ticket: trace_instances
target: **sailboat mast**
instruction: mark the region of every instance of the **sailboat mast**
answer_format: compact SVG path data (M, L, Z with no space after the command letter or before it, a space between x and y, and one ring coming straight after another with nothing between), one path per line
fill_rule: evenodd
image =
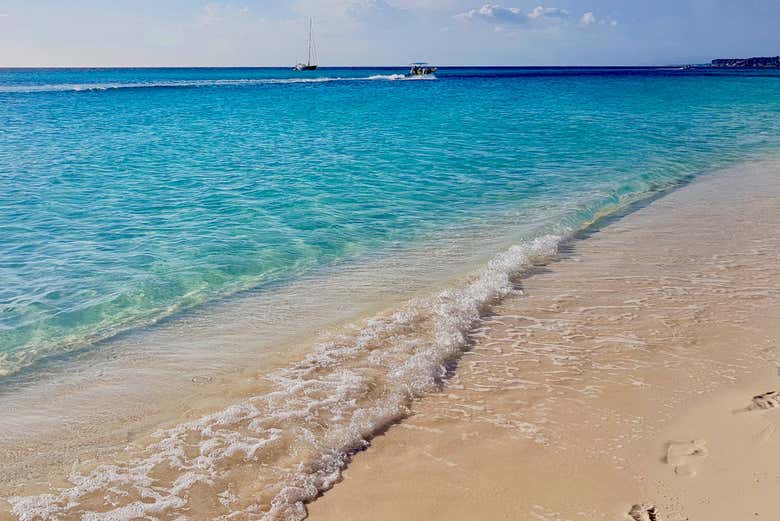
M310 24L308 42L308 52L307 65L311 65L311 51L312 31L312 20L310 17Z

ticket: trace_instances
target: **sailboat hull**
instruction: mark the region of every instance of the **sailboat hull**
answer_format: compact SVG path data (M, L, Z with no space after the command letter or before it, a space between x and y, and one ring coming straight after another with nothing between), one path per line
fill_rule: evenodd
M297 63L293 70L300 71L313 71L317 69L317 62L316 47L313 43L313 22L311 18L309 20L309 27L307 47L307 59L305 63L301 62ZM312 60L313 56L315 60Z

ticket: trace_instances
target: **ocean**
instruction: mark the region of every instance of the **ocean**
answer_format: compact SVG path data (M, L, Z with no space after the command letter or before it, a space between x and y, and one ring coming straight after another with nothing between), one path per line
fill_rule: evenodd
M109 461L69 477L73 486L11 500L19 519L45 519L111 512L114 520L163 513L166 520L195 510L238 519L302 519L305 503L333 484L351 453L363 447L371 435L404 415L415 396L434 390L467 343L470 329L492 302L515 290L512 281L538 258L554 256L559 244L599 218L722 167L780 151L780 72L659 68L442 68L430 79L405 79L403 68L324 68L312 73L251 69L0 69L0 390L8 396L48 379L62 366L66 373L117 346L116 339L136 338L134 364L144 366L144 339L164 327L174 331L192 317L226 323L258 302L276 318L243 336L241 341L318 333L346 317L352 328L305 346L290 364L258 369L262 382L250 396L206 415L167 427L125 462ZM337 314L352 295L372 304ZM259 340L244 351L283 350L281 341L265 347ZM154 355L175 358L175 347L155 346ZM232 339L216 334L211 346L227 345Z

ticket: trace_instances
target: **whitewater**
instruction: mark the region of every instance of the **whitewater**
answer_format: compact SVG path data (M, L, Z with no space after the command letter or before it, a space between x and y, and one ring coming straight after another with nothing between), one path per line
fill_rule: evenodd
M0 447L8 456L0 487L11 514L20 520L178 518L300 520L306 516L305 505L333 485L352 456L389 425L406 417L416 397L438 390L469 344L469 332L533 265L554 258L560 245L595 221L723 166L780 151L780 106L776 74L688 73L665 69L442 69L432 81L408 81L395 69L324 69L306 77L284 69L96 69L0 71L0 278L0 402L5 410ZM56 457L37 459L29 444L45 443Z

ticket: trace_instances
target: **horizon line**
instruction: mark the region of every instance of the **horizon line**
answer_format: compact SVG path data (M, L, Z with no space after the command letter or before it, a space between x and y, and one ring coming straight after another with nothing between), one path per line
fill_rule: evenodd
M44 65L16 66L8 66L0 65L0 70L60 69L65 70L81 69L85 70L92 69L289 69L293 70L293 66L283 65L155 65L77 65L73 66L65 65L48 66ZM548 69L561 68L652 68L675 67L687 65L700 66L711 66L711 62L694 63L688 62L672 63L648 65L535 65L471 65L467 64L455 65L440 65L439 68L491 68L495 69L502 68ZM318 66L318 69L383 69L407 67L410 63L391 65L332 65Z

